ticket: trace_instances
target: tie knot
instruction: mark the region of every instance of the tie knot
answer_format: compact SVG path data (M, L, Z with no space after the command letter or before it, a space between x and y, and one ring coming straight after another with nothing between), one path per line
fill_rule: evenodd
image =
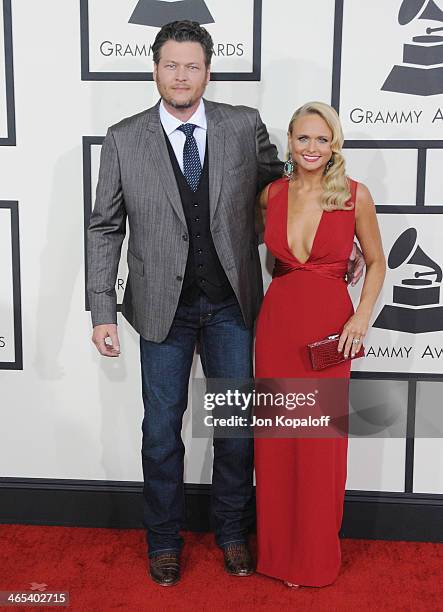
M187 123L179 126L177 129L183 132L187 138L191 136L192 136L194 131L197 126L194 124Z

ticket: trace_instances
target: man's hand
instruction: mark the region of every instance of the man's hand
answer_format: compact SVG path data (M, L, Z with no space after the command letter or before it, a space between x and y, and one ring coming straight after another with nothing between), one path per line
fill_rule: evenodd
M120 346L116 324L102 324L94 327L92 337L92 341L101 355L109 357L118 357L120 353ZM108 337L111 341L105 342Z
M348 263L347 280L348 284L355 286L360 280L363 274L365 266L365 261L362 252L354 242L352 251Z

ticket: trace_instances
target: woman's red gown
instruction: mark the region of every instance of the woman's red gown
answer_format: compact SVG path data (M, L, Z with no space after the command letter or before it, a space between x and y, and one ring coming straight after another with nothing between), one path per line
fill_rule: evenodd
M339 535L342 518L347 466L347 436L330 438L255 438L255 456L257 507L258 572L296 584L321 587L333 583L339 573L341 558ZM264 299L257 323L255 358L255 378L350 378L350 361L316 372L312 370L306 345L340 331L354 311L344 278L354 239L355 209L323 212L307 262L302 263L295 258L289 247L287 237L288 195L288 181L280 178L270 186L266 217L265 244L287 273L274 277ZM351 180L351 201L355 203L357 183Z

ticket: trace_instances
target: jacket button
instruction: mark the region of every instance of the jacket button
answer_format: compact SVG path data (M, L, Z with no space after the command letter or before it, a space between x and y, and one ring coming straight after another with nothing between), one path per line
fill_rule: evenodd
M188 236L189 235L185 234L183 236L182 234L182 238L184 241L188 241Z
M181 282L183 279L184 278L180 275L179 274L176 278L176 280Z

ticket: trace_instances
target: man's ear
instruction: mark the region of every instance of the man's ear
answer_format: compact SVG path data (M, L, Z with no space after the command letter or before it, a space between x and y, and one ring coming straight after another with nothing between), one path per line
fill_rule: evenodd
M157 65L158 64L154 63L153 68L153 78L156 83L157 80Z
M210 80L211 66L212 65L209 65L206 70L207 73L206 84L208 84Z

